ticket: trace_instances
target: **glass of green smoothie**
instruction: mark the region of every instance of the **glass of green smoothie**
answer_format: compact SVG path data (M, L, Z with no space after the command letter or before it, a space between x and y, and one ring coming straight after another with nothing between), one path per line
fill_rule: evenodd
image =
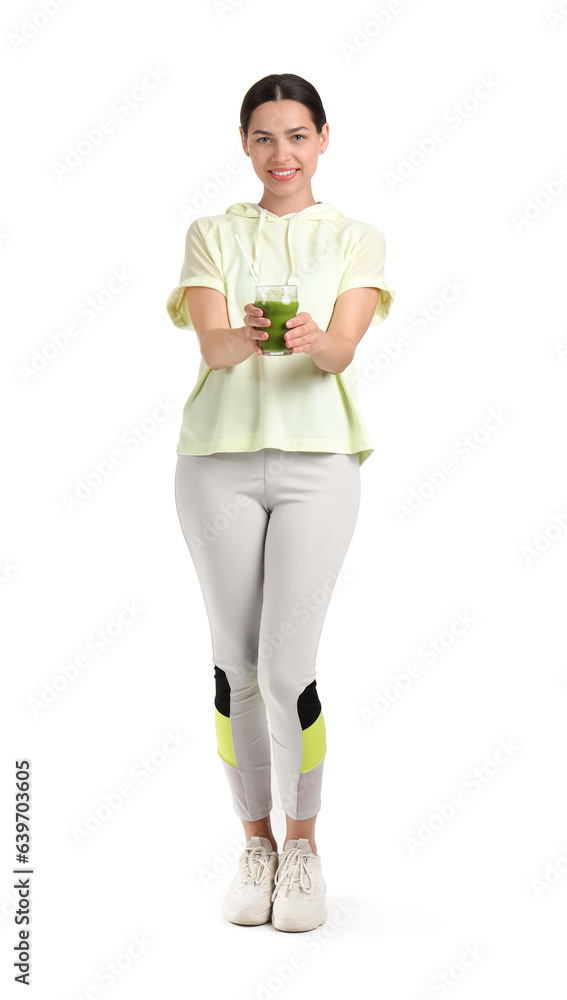
M295 316L298 310L298 303L297 286L287 285L265 285L261 287L255 286L255 297L254 305L262 310L264 316L270 320L270 326L264 328L268 335L267 339L258 342L264 356L293 354L292 349L286 346L284 335L288 328L285 325L286 321Z

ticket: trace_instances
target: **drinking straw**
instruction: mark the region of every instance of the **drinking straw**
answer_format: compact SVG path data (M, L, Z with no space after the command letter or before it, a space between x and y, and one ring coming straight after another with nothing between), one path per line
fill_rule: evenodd
M258 279L255 273L251 263L237 234L235 234L235 238L238 244L247 263L255 283L256 287L260 288L263 299L266 299L266 294L264 290L260 284Z

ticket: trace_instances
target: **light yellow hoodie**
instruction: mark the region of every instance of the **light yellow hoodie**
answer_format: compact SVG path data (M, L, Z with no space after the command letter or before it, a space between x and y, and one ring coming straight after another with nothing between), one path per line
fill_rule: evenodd
M209 286L226 295L230 328L244 326L244 306L255 300L254 281L234 237L237 233L261 283L298 285L299 312L308 312L322 330L328 329L336 298L347 289L366 286L382 288L371 325L386 320L395 294L384 279L386 244L382 232L373 225L348 218L330 204L320 203L280 217L253 203L235 203L222 215L198 218L192 222L186 234L185 254L179 282L167 298L166 309L175 326L194 331L185 296L186 286ZM264 447L298 451L358 453L361 465L374 450L359 407L354 359L341 374L322 371L306 353L261 357L255 353L239 364L214 371L201 359L197 381L185 405L177 454L206 455L218 452L256 451Z

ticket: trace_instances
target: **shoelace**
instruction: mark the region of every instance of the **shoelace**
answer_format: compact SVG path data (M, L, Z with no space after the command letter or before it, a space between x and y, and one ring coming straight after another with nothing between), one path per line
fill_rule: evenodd
M297 877L301 889L306 893L312 892L313 884L311 874L307 864L309 856L302 853L299 848L291 848L284 853L276 872L272 897L272 903L280 889L288 895L293 881Z
M250 878L259 885L266 873L269 873L269 866L267 862L268 856L264 847L259 846L248 850L243 870L243 873L246 880Z

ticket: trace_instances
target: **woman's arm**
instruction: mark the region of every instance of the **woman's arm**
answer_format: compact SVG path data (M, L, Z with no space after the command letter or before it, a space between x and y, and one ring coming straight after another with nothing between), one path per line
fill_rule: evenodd
M369 327L379 299L380 289L375 287L357 287L343 292L336 300L331 320L326 331L321 330L309 317L310 322L306 323L297 317L297 337L293 336L293 325L287 329L292 335L291 346L310 355L315 364L323 370L338 375L352 362L356 347Z
M214 370L239 364L256 352L246 336L245 327L231 328L228 316L226 298L219 290L204 286L188 286L185 291L188 309L199 340L201 354L207 365Z

